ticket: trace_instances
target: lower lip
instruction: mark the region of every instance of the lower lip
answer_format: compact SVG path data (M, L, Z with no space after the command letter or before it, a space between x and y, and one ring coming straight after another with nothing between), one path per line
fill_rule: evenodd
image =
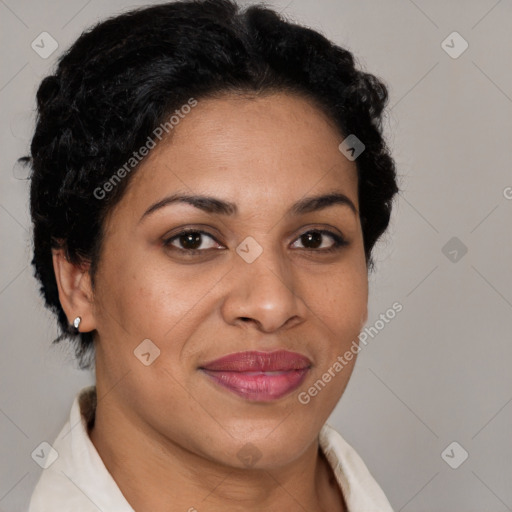
M278 372L249 372L217 371L201 370L205 373L218 384L228 390L248 400L254 401L267 402L279 399L298 388L303 381L309 369L305 368L303 369Z

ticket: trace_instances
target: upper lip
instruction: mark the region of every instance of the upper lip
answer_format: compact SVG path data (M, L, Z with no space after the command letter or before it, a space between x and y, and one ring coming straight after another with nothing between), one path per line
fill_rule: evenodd
M252 351L241 352L230 354L200 366L199 368L211 371L222 371L245 372L261 371L262 372L300 370L310 368L312 363L307 357L295 352L291 352L286 350L277 350L272 352Z

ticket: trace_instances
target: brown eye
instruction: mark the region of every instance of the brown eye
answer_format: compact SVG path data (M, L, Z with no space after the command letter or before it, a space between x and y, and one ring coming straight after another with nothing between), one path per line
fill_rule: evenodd
M303 234L300 238L302 244L310 248L314 248L315 249L321 246L322 242L323 234L317 231L313 231Z
M310 230L310 231L303 233L297 240L301 242L306 250L311 250L319 252L329 252L337 250L342 247L347 246L348 242L344 238L337 234L326 230ZM331 238L333 241L330 246L322 246L326 237Z
M210 249L216 248L216 244L218 244L213 236L206 232L198 230L185 230L163 241L164 246L184 253L197 254L204 252ZM208 239L211 241L210 244L204 242Z
M198 232L193 232L181 235L177 238L182 248L188 249L192 249L194 250L201 246L202 240L202 234Z

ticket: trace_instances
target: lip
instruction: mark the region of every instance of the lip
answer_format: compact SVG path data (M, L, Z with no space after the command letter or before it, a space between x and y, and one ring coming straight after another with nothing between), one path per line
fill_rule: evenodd
M312 365L311 361L306 357L300 354L283 350L278 350L272 352L250 351L231 354L203 365L199 369L220 386L250 401L261 401L266 402L279 399L296 389L303 381Z

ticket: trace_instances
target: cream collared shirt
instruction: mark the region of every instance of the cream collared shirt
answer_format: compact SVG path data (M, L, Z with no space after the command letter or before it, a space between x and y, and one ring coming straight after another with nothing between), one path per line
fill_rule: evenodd
M32 495L28 512L134 512L105 466L89 437L87 431L88 424L94 416L95 406L95 386L89 386L81 390L76 396L72 405L69 418L51 447L46 445L41 448L41 465L45 467ZM393 512L385 495L357 453L342 437L336 430L326 423L320 431L319 444L333 470L344 497L349 512Z

